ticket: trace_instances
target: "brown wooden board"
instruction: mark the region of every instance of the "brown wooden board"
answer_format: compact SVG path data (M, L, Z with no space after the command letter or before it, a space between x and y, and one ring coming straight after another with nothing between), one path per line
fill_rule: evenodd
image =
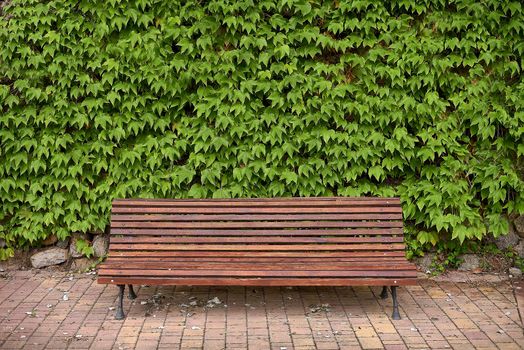
M189 222L200 221L301 221L327 221L362 220L402 220L402 215L398 213L391 214L387 213L369 214L278 214L221 214L219 215L210 213L208 214L118 214L113 214L111 218L113 222L120 221L185 221Z
M163 277L159 278L151 277L110 277L104 276L98 278L98 283L105 284L136 284L159 285L182 285L205 286L386 286L409 285L414 285L418 282L415 277L405 278L215 278L210 277L198 278L167 278Z
M240 243L244 244L253 243L271 243L290 244L309 243L313 244L332 243L403 243L403 237L386 236L382 237L290 237L270 236L260 237L254 236L232 237L172 237L130 236L125 237L112 237L110 242L114 244L119 243L168 243L172 244L181 243L204 243L221 244Z
M227 222L149 222L145 221L133 222L122 222L118 221L110 223L112 228L183 228L187 229L202 228L235 228L239 229L248 228L342 228L353 228L360 227L383 228L388 227L395 228L400 228L403 226L401 221L275 221L271 222L267 221Z
M123 206L127 207L132 206L136 206L143 207L147 206L170 207L204 207L208 206L213 207L223 206L230 207L239 207L243 206L252 207L275 206L285 207L286 206L296 207L313 206L325 206L348 205L356 206L361 205L399 206L400 202L399 198L367 197L318 197L314 198L298 197L289 197L287 198L281 198L229 199L115 199L112 203L113 207Z
M155 262L164 263L193 263L204 264L216 262L242 264L262 264L269 263L273 265L278 264L285 264L289 265L300 264L311 264L315 265L319 263L325 263L334 265L340 263L385 263L399 265L406 262L405 257L392 257L388 256L382 257L355 257L351 258L331 257L270 257L173 257L157 256L153 257L147 256L119 256L114 254L110 254L111 258L106 260L103 264L113 264L132 263L136 262L143 263ZM410 266L414 266L412 263Z
M307 228L299 229L208 229L196 229L192 228L178 229L154 228L113 228L111 230L111 235L151 235L174 236L248 236L252 235L261 236L346 236L365 235L369 236L374 235L403 235L402 228L384 228L376 229L370 228L336 229L311 229Z
M303 214L307 213L311 214L356 213L401 213L401 207L394 206L390 207L380 206L339 206L305 207L249 207L245 206L239 207L206 207L202 206L188 207L176 207L175 209L170 207L139 206L135 207L112 207L112 214L163 214L205 214L209 213L218 214L268 214L272 213L279 214Z
M141 243L125 244L111 243L110 244L110 250L157 251L175 251L180 250L203 251L317 251L321 250L326 251L331 251L342 250L346 251L365 250L404 250L404 244L384 244L380 243L372 244L318 244L314 245L298 244L279 245L263 244L173 244L145 244Z
M109 258L114 256L139 257L149 257L154 258L167 257L171 258L178 257L200 257L204 258L227 257L236 257L240 258L261 257L288 258L340 258L375 257L405 257L405 251L399 251L334 251L336 252L328 251L221 251L217 253L216 251L109 251Z
M314 270L235 270L198 269L188 270L184 269L172 270L165 269L159 270L147 269L149 270L139 269L102 268L98 272L100 276L106 275L111 276L152 277L156 276L161 277L196 277L200 276L215 277L225 276L226 277L284 277L288 278L295 277L304 277L308 278L315 277L362 277L366 278L373 277L389 277L396 278L416 276L416 272L412 271L396 270L379 270L375 269L361 270L347 270L343 271L333 270L324 271Z
M214 269L225 270L229 269L248 270L256 270L260 269L265 270L284 269L301 270L363 270L371 268L385 270L408 270L415 269L415 266L406 262L401 262L393 264L386 260L380 261L327 262L317 262L314 264L308 261L295 260L295 262L263 262L259 261L215 262L211 261L201 262L187 262L179 261L173 262L151 261L115 261L102 263L100 269L107 268L136 269L140 268L147 269Z

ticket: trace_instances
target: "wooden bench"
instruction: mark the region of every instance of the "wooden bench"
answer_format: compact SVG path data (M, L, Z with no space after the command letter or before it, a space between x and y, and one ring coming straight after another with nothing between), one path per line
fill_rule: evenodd
M393 300L393 319L399 319L396 286L416 284L416 268L404 256L402 209L398 198L337 198L224 199L182 200L119 199L113 201L111 221L111 234L108 258L98 269L98 283L119 285L120 290L116 318L123 319L123 297L125 284L129 285L129 298L136 298L132 285L179 285L292 286L383 286L381 296L387 299L389 286Z

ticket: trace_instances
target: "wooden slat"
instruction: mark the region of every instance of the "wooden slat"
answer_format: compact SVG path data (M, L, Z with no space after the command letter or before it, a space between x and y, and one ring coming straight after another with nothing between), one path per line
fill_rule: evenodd
M155 276L160 277L196 277L200 276L215 277L223 276L226 277L284 277L288 278L297 277L305 277L309 278L320 277L360 277L364 278L377 277L387 277L391 278L412 277L414 271L392 270L387 271L370 269L370 270L329 271L307 270L252 270L248 271L236 270L206 270L202 269L186 270L156 270L150 269L146 270L142 269L107 269L103 268L98 270L99 276L112 276L151 277Z
M378 229L374 228L342 229L244 229L193 229L189 228L185 229L128 228L111 228L111 235L145 235L180 236L243 236L247 235L268 236L340 236L369 235L403 235L403 228L382 228Z
M272 257L164 257L155 257L154 260L147 256L141 256L137 257L131 256L123 256L111 255L111 258L106 260L103 264L110 264L114 263L118 264L135 262L140 263L144 262L148 263L153 262L178 264L176 263L196 263L201 265L211 263L259 264L285 264L289 265L298 264L313 264L322 263L334 265L348 263L376 263L380 264L385 262L394 265L408 263L405 257L386 256L382 257L358 257L348 258L326 257L316 258L302 257L298 258Z
M168 207L218 207L222 206L229 207L265 207L270 206L281 207L292 206L290 207L319 206L348 205L358 206L361 205L372 205L391 206L400 205L400 198L366 197L324 197L310 198L267 198L245 199L149 199L116 199L112 202L113 207L122 206L130 207L131 206L138 206L143 207L147 206Z
M137 284L160 285L182 285L205 286L304 286L383 286L414 285L417 283L416 276L398 279L396 278L214 278L210 277L200 278L160 278L142 277L138 278L134 277L100 277L97 283L104 284Z
M175 210L170 207L145 207L141 206L135 207L121 207L115 206L111 209L113 214L122 213L134 214L145 213L153 214L162 213L170 214L174 213L183 214L205 214L209 213L218 214L267 214L271 213L286 214L303 214L308 213L312 214L357 213L401 213L401 206L396 206L389 207L381 206L372 207L366 206L359 207L353 206L344 207L340 206L326 207L263 207L259 208L255 207L215 207L211 208L207 207L180 207Z
M366 257L405 257L405 251L338 251L334 252L328 251L243 251L222 251L218 253L215 251L109 251L109 259L114 256L125 257L147 257L155 259L165 257L169 258L182 257L195 257L199 258L218 257L216 256L225 257L247 258L258 257L285 258L343 258Z
M111 221L185 221L189 222L202 221L298 221L302 220L313 221L319 221L328 220L333 221L356 220L402 220L402 214L398 213L390 214L386 213L372 214L267 214L263 215L257 214L224 214L218 215L210 213L211 214L162 214L132 214L128 215L124 214L112 214ZM177 213L174 208L173 212Z
M289 245L279 245L261 244L255 245L227 244L122 244L110 243L110 250L130 250L145 251L149 250L154 251L176 251L180 250L203 251L312 251L357 250L371 250L375 251L386 250L404 250L404 244L332 244L310 245L291 244Z
M335 271L340 270L348 271L369 270L371 269L384 271L395 270L402 270L407 271L416 269L414 265L407 262L402 263L392 264L387 261L377 262L348 262L328 263L318 262L314 264L301 262L290 263L234 262L236 263L214 262L186 262L136 261L132 262L126 261L116 261L108 263L104 263L98 267L100 271L108 269L121 269L125 270L129 269L134 270L138 269L147 270L237 270L241 271L258 270L268 270L272 271L277 270Z
M259 237L255 236L233 237L161 237L139 236L131 237L112 237L110 242L114 244L119 243L170 243L174 244L179 243L211 243L216 244L239 243L247 244L248 243L273 243L290 244L309 243L313 244L332 243L403 243L403 237L393 237L389 236L381 237L297 237L281 237L273 236Z
M270 222L266 221L232 222L150 222L143 221L139 222L111 222L111 228L236 228L240 229L245 228L342 228L360 228L364 227L379 228L391 227L392 228L401 228L403 225L402 221L313 221L280 221Z

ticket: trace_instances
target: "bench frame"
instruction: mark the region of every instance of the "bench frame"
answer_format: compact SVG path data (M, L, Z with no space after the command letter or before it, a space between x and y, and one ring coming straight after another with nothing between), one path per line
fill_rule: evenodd
M397 288L400 285L416 285L416 271L414 265L399 257L399 253L390 262L387 257L392 249L397 253L405 249L403 243L400 248L399 245L391 242L399 243L398 239L390 239L395 236L403 237L402 230L402 218L399 198L378 199L378 198L352 198L352 199L342 197L326 198L309 198L310 202L321 203L316 206L323 205L328 208L339 208L333 211L337 213L329 215L326 214L310 214L313 219L296 219L309 211L305 209L309 208L308 198L256 199L249 200L201 200L203 206L213 206L213 203L220 203L221 206L207 208L202 215L202 209L199 209L198 201L195 200L116 200L113 202L112 236L110 240L110 253L107 261L99 269L98 283L116 284L119 288L118 302L115 317L118 320L126 318L123 310L123 299L124 299L125 285L128 285L128 299L136 299L136 295L132 284L182 285L185 284L183 281L185 279L196 283L187 283L192 285L289 286L291 285L307 286L352 286L353 285L379 285L384 282L380 296L382 299L388 299L388 287L392 297L393 311L391 316L393 320L399 320L400 318L398 299L397 299ZM235 236L236 240L228 236L224 238L225 242L241 243L239 245L223 245L227 247L232 247L231 250L242 249L250 245L243 244L242 228L236 228L235 221L195 221L194 228L192 225L186 226L180 224L181 220L185 220L182 215L186 215L185 217L200 219L206 215L212 215L206 218L213 216L216 209L219 213L227 212L225 216L216 215L218 218L233 218L235 220L239 220L235 206L244 208L244 211L251 214L246 214L246 218L260 217L261 219L267 219L268 215L258 215L258 211L267 212L267 206L275 204L276 209L270 206L275 212L271 211L270 215L275 215L270 217L280 218L281 220L297 220L297 221L241 221L246 227L257 226L258 232L262 232L271 236L260 236L260 239L268 239L267 237L272 237L273 240L279 244L274 243L274 245L259 245L265 247L264 253L268 254L266 259L279 257L285 255L278 247L282 247L281 243L290 245L283 245L288 248L294 244L293 249L299 249L300 238L302 238L303 241L311 243L308 245L313 251L295 251L306 255L318 255L318 258L312 261L323 261L321 257L325 250L316 251L321 245L327 245L327 249L333 248L336 254L336 249L344 249L344 244L355 247L351 249L357 249L357 246L351 241L363 242L359 247L370 246L370 248L362 248L368 250L377 256L379 256L381 269L385 269L383 274L378 270L375 278L364 275L361 278L358 272L358 266L354 272L355 275L348 274L344 277L345 270L340 271L340 266L333 266L333 271L308 271L303 272L318 273L318 272L331 272L333 277L329 277L329 275L316 275L311 277L300 274L294 277L304 276L300 278L293 279L293 275L289 280L285 278L272 278L272 274L266 271L253 271L263 274L261 276L266 276L266 273L268 277L249 277L249 271L241 271L237 276L227 276L222 274L222 281L220 273L215 276L207 277L198 277L198 268L192 276L190 265L187 265L183 275L172 277L170 279L167 276L164 279L152 279L146 276L142 278L140 276L129 275L127 277L118 273L125 271L126 260L122 260L121 265L115 264L115 260L126 258L129 251L134 251L134 247L144 242L149 242L145 234L142 233L151 231L152 229L155 234L153 241L156 245L150 244L146 246L154 246L150 249L158 249L158 251L154 251L156 254L165 253L162 249L170 249L169 247L178 245L180 249L178 253L174 250L173 255L187 253L186 248L180 248L184 246L182 243L192 244L192 247L199 247L193 243L191 239L197 239L189 233L183 233L184 236L180 238L180 235L169 241L163 234L172 229L165 229L164 227L187 227L182 230L193 233L199 231L200 226L209 227L212 229L207 230L213 232L212 227L218 227L216 231L220 231L222 227L235 227L235 232L240 232ZM327 218L334 221L322 221L322 223L339 223L339 224L325 225L333 231L327 231L324 228L320 237L308 232L319 231L318 227L325 227L314 224L320 222L313 218ZM290 229L288 226L286 229L291 231L275 230L284 233L281 235L276 233L274 235L266 229L260 230L260 226L283 227L287 225L292 227L300 227L301 231ZM380 232L374 240L365 240L373 235L368 235L366 233L357 235L359 238L354 237L355 235L349 228L342 225L352 226L352 230L360 232L360 227L365 227L370 230L364 232ZM164 260L157 258L153 253L152 262L145 257L141 260L133 263L138 266L141 264L160 265L159 262ZM133 229L138 230L137 236L131 236L127 241L126 238L112 238L119 234L125 235L127 232L131 232ZM380 214L341 214L337 212L354 212L360 213L365 208L367 211L369 208L363 206L371 206L371 212L380 213ZM335 239L328 240L326 232L345 236L345 232L351 232L351 236L341 238L341 236L336 236ZM348 259L347 266L352 266L351 264L366 264L359 261L358 253L353 258ZM299 237L298 243L292 243L298 237L294 235L286 236L286 232L297 231L297 235L311 235L312 237ZM286 205L287 210L292 213L288 215L277 215L280 211L279 205ZM221 257L222 250L215 251L216 261L228 261ZM220 239L222 239L220 236L212 239L209 242L220 242L212 247L219 248L221 247ZM119 221L119 220L133 220L134 217L139 217L141 221L134 224L130 221ZM386 274L388 271L398 273L389 279ZM385 232L377 228L391 227L391 232ZM356 219L352 221L339 221L344 220L344 217L355 217ZM229 211L223 208L230 208L224 202L233 202L233 205ZM195 241L200 243L207 242L205 237ZM256 261L252 263L255 267L265 260ZM187 206L195 208L196 215L191 210L187 210ZM315 264L314 262L300 262L296 264ZM158 212L163 212L166 216L164 217L157 216ZM203 249L201 251L204 255L212 252ZM227 266L232 265L235 260L233 258L229 264L224 262ZM331 261L338 263L337 260L328 260L324 264L329 264ZM400 213L400 215L388 215L383 213ZM350 210L354 203L355 208L360 208L359 210ZM134 210L126 210L126 205L130 205L129 208L135 208ZM400 264L398 269L391 266L396 264ZM145 219L139 215L151 215ZM158 208L171 208L168 210L158 210ZM250 247L259 247L258 242ZM299 284L293 284L293 280L301 282ZM174 202L175 207L172 208L169 205ZM174 257L173 264L176 266L176 259ZM249 256L249 250L243 254ZM370 220L366 220L366 215L369 215ZM254 229L245 229L247 231L252 232ZM373 205L367 203L374 203L373 200L378 201ZM147 208L157 208L155 210L148 210ZM400 219L400 231L399 230L398 220ZM392 265L386 268L381 265ZM286 276L275 273L275 276ZM375 261L370 257L364 259L370 259L370 261ZM117 211L115 208L125 208ZM146 237L142 240L136 237ZM388 209L397 208L398 210L388 210ZM384 250L382 257L379 253ZM170 256L170 252L163 256ZM268 225L279 222L277 225ZM328 250L327 255L333 251ZM245 201L245 204L237 204ZM333 242L339 242L336 246ZM241 262L249 265L249 262ZM378 242L370 244L367 242ZM133 227L127 230L126 227ZM163 245L163 242L170 242ZM186 261L185 264L192 264ZM194 252L198 256L198 251ZM322 213L325 211L317 210ZM129 213L137 215L128 215ZM163 221L154 221L158 219ZM257 250L254 253L260 253ZM399 272L394 270L403 270ZM183 213L177 212L181 210ZM174 221L170 221L172 217ZM338 238L343 240L335 240ZM163 258L167 260L171 258ZM294 272L302 272L298 270ZM179 207L185 208L182 210ZM337 219L339 214L340 219ZM253 232L250 235L255 235ZM144 271L147 271L144 266ZM339 273L334 270L339 270ZM254 208L253 210L246 210ZM252 214L254 211L256 215ZM260 209L261 206L264 210ZM375 220L373 218L379 218ZM389 243L389 249L387 243ZM335 259L335 257L329 259Z

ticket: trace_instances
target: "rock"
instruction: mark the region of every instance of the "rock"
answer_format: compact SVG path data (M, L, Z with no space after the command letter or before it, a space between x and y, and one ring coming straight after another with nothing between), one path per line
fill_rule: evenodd
M61 240L56 243L55 246L61 248L65 249L68 248L70 241L70 237L67 237L63 240Z
M518 278L522 276L522 271L518 268L514 267L510 267L508 271L510 275L511 275L516 278Z
M510 225L510 229L507 235L500 236L496 238L495 239L495 243L499 249L504 250L505 250L516 245L517 244L519 240L519 236L515 233L515 231L512 226L513 225Z
M92 245L94 252L95 257L104 257L107 253L109 245L109 237L106 235L98 235L94 237Z
M514 220L514 225L516 233L522 238L524 238L524 215L521 215Z
M76 246L76 242L80 239L87 241L87 236L86 234L78 233L73 233L71 237L71 240L69 248L70 255L74 258L78 258L83 256L82 253L77 250Z
M425 272L429 271L433 262L435 258L435 253L424 253L426 254L422 257L416 259L415 263L419 268L420 271Z
M521 240L519 244L514 247L515 252L517 253L519 257L524 259L524 240Z
M460 256L460 257L463 261L459 267L458 268L459 271L465 271L478 269L480 266L480 260L478 256L474 254L465 254Z
M65 262L68 258L68 251L69 250L55 247L52 247L32 255L30 260L33 267L36 268L42 268L48 266L56 265Z
M87 258L83 257L85 258L82 258L74 259L71 266L71 270L79 272L83 272L89 269L94 262L95 264L95 260Z
M49 246L54 244L58 241L58 237L55 234L51 234L42 241L42 245L45 246Z

